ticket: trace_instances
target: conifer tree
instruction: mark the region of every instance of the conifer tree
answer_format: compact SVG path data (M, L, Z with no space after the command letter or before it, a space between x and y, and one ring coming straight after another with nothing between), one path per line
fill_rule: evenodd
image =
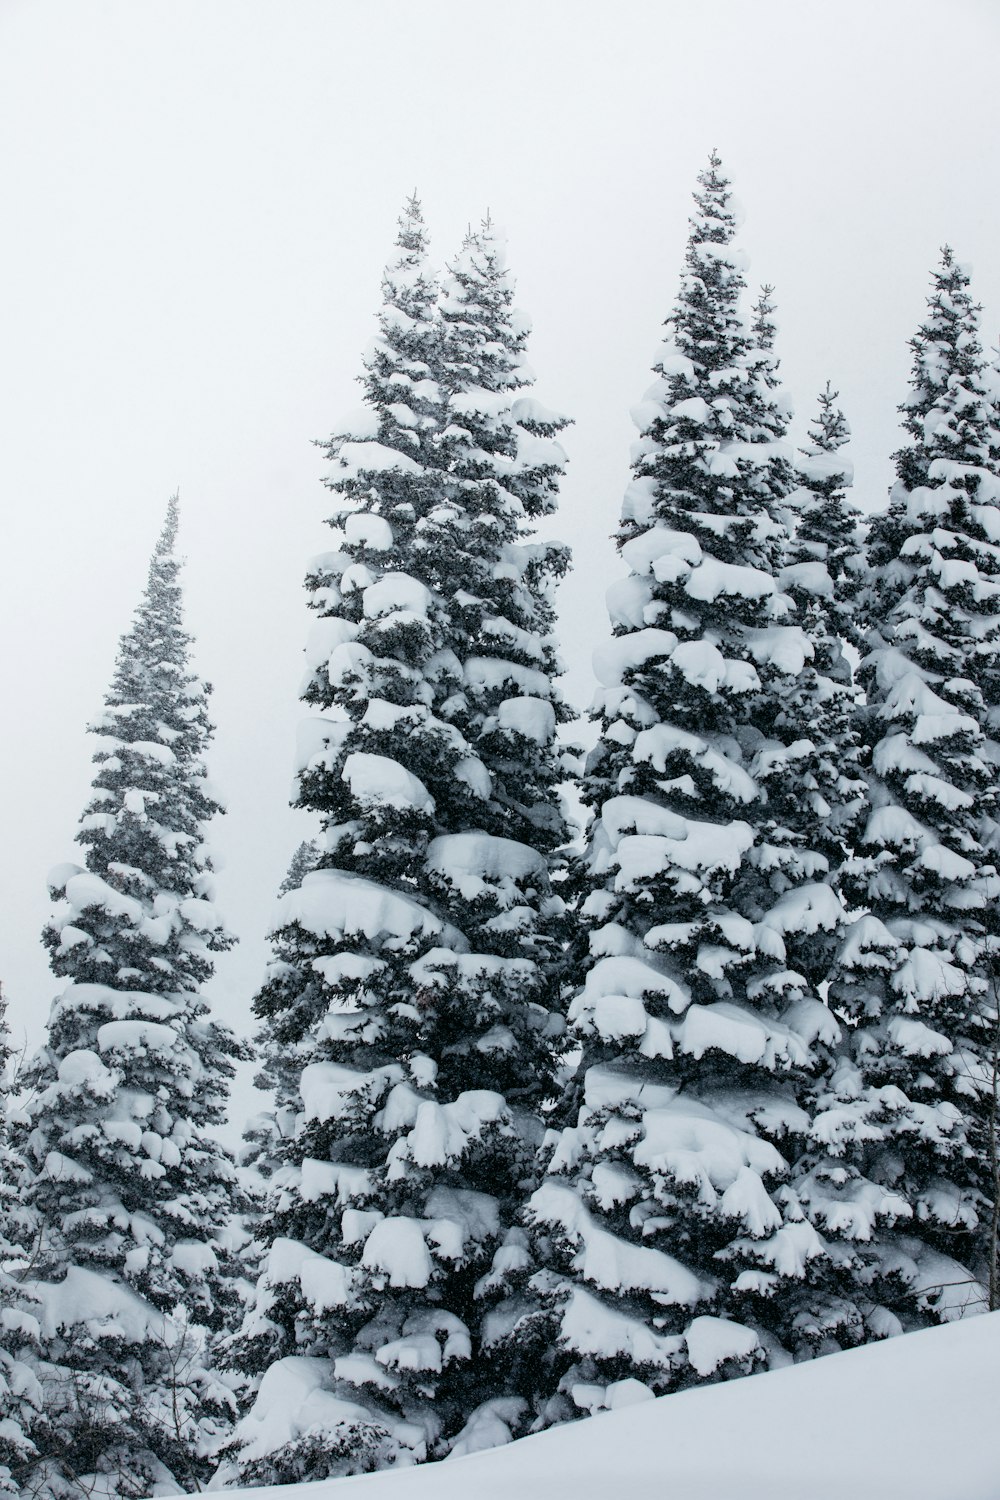
M818 397L818 410L809 427L808 441L798 456L796 466L801 487L797 507L798 522L792 549L794 562L821 562L834 585L842 584L841 592L822 589L820 597L835 627L833 634L844 642L859 645L860 635L855 615L847 599L860 564L859 514L845 494L853 481L853 464L840 453L852 436L843 411L836 405L839 395L828 381Z
M267 1266L235 1357L264 1378L224 1476L259 1483L350 1473L495 1442L521 1428L526 1410L510 1367L492 1361L484 1314L502 1318L503 1286L525 1255L513 1220L530 1183L545 1101L553 1095L563 1025L558 1001L564 909L551 884L548 856L566 837L554 788L559 777L553 734L564 712L555 693L549 584L566 566L563 549L525 539L524 528L552 506L564 455L552 436L563 421L517 391L530 383L499 238L491 225L468 241L448 278L439 316L418 203L411 199L385 280L379 334L364 366L365 407L330 441L336 548L317 562L307 582L319 616L310 639L306 699L318 713L303 733L298 804L320 814L324 831L319 866L281 900L277 961L254 1009L299 1065L295 1135L281 1139L261 1236L270 1247Z
M19 1494L22 1480L36 1461L43 1422L44 1395L35 1370L34 1307L26 1298L20 1285L30 1265L34 1242L31 1219L20 1201L25 1165L9 1140L11 1067L12 1055L6 1019L6 1001L0 986L0 1494Z
M640 428L618 541L630 574L607 593L616 638L598 654L600 738L587 766L583 792L596 814L583 862L585 951L570 1015L583 1050L575 1120L561 1133L545 1183L531 1199L535 1251L546 1264L532 1284L549 1310L549 1339L559 1350L562 1398L549 1408L549 1419L615 1402L620 1382L638 1379L655 1391L752 1369L772 1353L806 1355L861 1338L861 1314L850 1294L856 1252L823 1213L829 1202L802 1202L788 1178L813 1126L805 1104L813 1071L838 1028L810 978L788 960L803 935L835 930L841 918L799 763L810 759L786 716L795 694L805 691L813 644L778 576L786 557L789 498L794 478L774 376L770 296L758 303L754 330L742 320L743 257L733 244L738 216L717 155L699 180L684 275L653 386L633 414Z
M908 1292L907 1322L948 1317L983 1296L972 1273L995 1288L996 1108L998 825L1000 590L1000 484L997 477L997 410L988 388L968 274L945 248L925 320L914 339L911 391L901 410L912 443L896 455L897 477L886 516L877 521L866 652L859 674L868 702L861 719L868 760L872 810L844 876L844 888L855 907L867 909L848 933L830 991L833 1002L851 1019L850 1046L830 1089L844 1156L902 1197L907 1214L880 1247Z
M206 1450L230 1415L228 1393L205 1368L206 1342L236 1303L238 1270L221 1236L235 1203L235 1168L210 1131L221 1122L234 1059L246 1053L230 1032L213 1020L199 989L212 972L213 955L231 945L214 904L204 825L220 808L206 781L203 755L212 731L207 712L208 687L188 670L190 639L182 626L175 496L153 555L146 589L121 646L103 713L90 728L98 737L94 789L76 837L86 850L86 866L61 866L49 879L60 905L44 936L53 970L66 984L52 1006L46 1043L25 1071L28 1101L18 1140L30 1170L25 1199L40 1231L33 1291L39 1302L50 1443L40 1483L53 1495L70 1494L88 1472L123 1495L143 1494L169 1474L188 1487L207 1472Z
M819 397L819 410L810 427L808 442L795 459L800 486L788 499L797 521L779 580L792 599L811 648L809 659L791 684L778 721L785 742L796 749L796 776L780 778L774 792L792 795L781 811L782 821L810 839L828 860L833 877L844 859L866 805L852 671L845 647L861 644L854 610L861 548L858 516L845 494L852 481L852 464L841 452L851 434L829 383ZM792 967L808 970L816 984L826 977L830 950L806 932Z

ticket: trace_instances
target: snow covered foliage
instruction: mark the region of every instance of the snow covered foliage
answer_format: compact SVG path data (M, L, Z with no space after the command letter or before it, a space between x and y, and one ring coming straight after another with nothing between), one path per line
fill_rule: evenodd
M853 482L853 463L841 452L850 440L850 428L841 409L836 404L839 395L828 382L818 398L818 410L809 427L808 441L795 458L800 489L793 498L797 514L793 563L800 565L819 563L830 579L830 587L819 582L814 587L836 629L834 635L857 646L860 636L854 608L850 602L863 566L860 515L846 495ZM808 584L809 574L801 581Z
M412 199L401 221L398 252L385 274L378 335L364 363L365 404L331 438L334 547L314 562L307 580L315 612L303 696L315 711L300 735L299 804L320 814L324 834L317 867L279 899L275 961L255 1004L279 1108L270 1199L259 1233L269 1250L255 1308L234 1348L239 1365L262 1376L257 1403L239 1427L225 1481L282 1482L407 1463L511 1436L525 1420L513 1359L493 1360L483 1329L486 1311L496 1323L523 1255L515 1215L531 1186L543 1104L553 1097L563 1031L559 987L566 914L552 884L551 857L567 836L555 789L561 773L553 734L566 713L554 689L551 586L565 568L565 549L529 539L530 522L551 509L564 456L554 436L564 421L522 392L532 380L523 359L527 325L513 310L501 238L491 224L468 239L439 296L428 270L419 205Z
M997 410L988 392L968 274L945 249L924 323L915 339L911 394L901 409L913 443L897 455L897 474L887 516L877 521L868 639L859 674L868 700L861 721L870 765L871 811L843 880L854 905L867 909L848 934L830 992L837 1008L851 1018L850 1052L830 1086L830 1108L842 1151L902 1198L906 1209L899 1232L884 1248L926 1313L945 1318L982 1297L971 1272L995 1284L997 953L998 850L997 784L1000 753L1000 483L997 476Z
M255 1078L255 1086L270 1097L270 1107L249 1120L244 1130L245 1146L241 1155L241 1165L264 1180L270 1177L278 1161L275 1151L282 1136L294 1131L302 1063L294 1047L286 1038L283 1020L297 1008L289 987L300 981L302 986L300 998L309 1003L310 969L296 964L298 952L294 936L288 944L280 933L274 936L267 985L279 988L282 1002L274 1024L269 1020L255 1036L256 1054L261 1058L261 1067ZM313 840L306 840L299 845L278 890L279 897L299 889L305 877L315 869L321 853ZM258 1012L264 1001L260 996L257 1001Z
M162 993L194 990L212 974L212 955L232 945L212 902L211 864L204 841L204 825L221 808L208 784L203 759L212 731L206 706L210 689L187 670L190 638L182 628L179 563L174 556L178 509L174 496L150 566L148 584L131 629L123 637L103 712L89 727L99 738L93 793L76 839L87 851L85 871L68 865L53 872L52 887L68 907L44 934L54 972L75 982Z
M818 975L796 966L842 922L842 907L828 880L830 835L819 830L834 778L806 720L808 702L834 690L835 645L817 660L818 626L783 579L794 471L774 372L769 299L758 303L755 335L740 314L744 258L734 246L738 213L715 155L701 178L681 289L652 387L633 414L640 430L618 540L629 574L607 592L616 638L596 654L601 732L582 787L596 814L582 866L584 950L570 1016L583 1051L577 1115L555 1144L547 1179L531 1199L534 1249L547 1265L531 1284L548 1309L548 1338L559 1350L562 1398L550 1407L549 1419L613 1404L620 1381L638 1379L654 1390L750 1371L766 1360L823 1351L864 1337L862 1316L850 1293L856 1254L815 1184L812 1200L795 1191L790 1170L810 1140L810 1077L840 1029L817 990Z
M114 1493L148 1493L148 1485L169 1470L186 1486L206 1471L206 1449L228 1417L228 1393L204 1369L204 1340L222 1325L235 1302L239 1268L226 1247L224 1229L234 1206L234 1166L211 1132L223 1120L228 1081L243 1047L212 1018L198 989L212 972L212 955L231 945L212 899L211 865L204 842L206 822L220 807L206 785L203 753L210 735L206 687L187 668L190 639L183 630L175 544L178 507L172 499L133 626L123 637L104 712L91 728L99 738L94 789L77 837L86 849L86 866L62 866L49 879L60 906L45 934L53 969L67 983L52 1005L46 1043L25 1070L26 1102L16 1138L30 1168L24 1201L39 1225L31 1291L40 1301L40 1340L48 1371L45 1409L53 1432L44 1482L55 1495L82 1473L104 1473Z
M42 1423L43 1394L34 1367L36 1319L33 1305L20 1286L29 1267L35 1241L33 1221L20 1200L26 1165L10 1143L11 1048L6 1019L6 1002L0 990L0 1494L20 1493L20 1480L30 1471L38 1454L35 1441Z
M845 495L852 481L852 465L842 451L851 434L829 383L819 397L819 410L810 428L809 443L795 458L799 488L788 498L797 524L779 577L782 588L791 596L811 650L802 670L790 684L780 719L784 737L795 750L797 776L780 780L774 791L790 791L793 799L781 806L782 821L810 838L836 871L850 845L866 804L852 672L845 646L860 644L855 597L861 570L861 541L858 516ZM800 934L806 940L795 953L793 967L813 966L812 980L817 983L824 979L830 953L809 933Z
M978 331L978 309L970 299L968 269L955 260L951 248L944 247L926 317L910 344L913 356L910 390L900 409L903 427L912 442L894 454L897 478L890 491L888 508L873 517L868 538L869 563L873 571L872 586L866 591L867 617L876 626L908 585L911 577L904 559L907 539L925 529L921 497L928 488L943 491L941 515L946 515L949 495L964 488L974 493L976 469L998 456L989 431L997 397L995 372L985 367Z

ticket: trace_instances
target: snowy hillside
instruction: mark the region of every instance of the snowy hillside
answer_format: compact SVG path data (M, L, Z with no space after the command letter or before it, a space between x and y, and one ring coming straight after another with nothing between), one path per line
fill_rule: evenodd
M804 1500L976 1500L1000 1497L1000 1452L995 1427L1000 1351L1000 1314L968 1320L763 1375L656 1399L527 1438L504 1448L410 1470L296 1486L238 1491L259 1500L488 1500L544 1496L546 1500L663 1500Z

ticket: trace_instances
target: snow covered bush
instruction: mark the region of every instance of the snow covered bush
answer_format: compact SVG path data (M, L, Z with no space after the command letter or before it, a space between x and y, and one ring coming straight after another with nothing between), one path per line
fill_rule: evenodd
M566 915L552 884L551 857L567 836L555 789L561 773L553 735L565 712L556 693L550 588L565 568L565 549L526 538L532 522L552 509L564 454L553 436L565 422L526 394L525 323L513 311L501 237L491 224L469 238L440 292L427 270L423 222L414 199L401 220L397 255L386 271L378 335L365 360L364 403L331 440L334 548L314 561L307 581L315 611L303 695L314 714L301 728L298 804L319 814L324 834L316 868L280 898L273 966L256 1001L266 1073L277 1087L269 1201L259 1233L269 1250L254 1309L233 1347L234 1360L263 1379L221 1477L258 1483L363 1471L510 1436L524 1419L519 1362L505 1351L495 1360L485 1328L500 1323L524 1255L515 1217L532 1185L542 1106L553 1097L563 1029L559 985Z
M178 508L172 499L133 626L124 634L103 715L90 727L99 738L93 794L76 837L86 849L86 864L61 866L49 879L60 908L44 934L53 969L67 984L52 1005L46 1043L25 1070L26 1101L15 1139L29 1166L24 1200L39 1235L28 1290L37 1301L48 1442L41 1477L31 1481L46 1494L77 1494L81 1475L100 1474L112 1494L144 1494L170 1474L186 1488L205 1476L212 1444L231 1416L229 1392L207 1369L206 1340L233 1314L240 1270L226 1243L226 1223L234 1207L234 1166L210 1132L224 1119L227 1086L242 1045L212 1018L199 990L212 971L212 956L231 944L213 900L204 824L220 807L206 784L203 753L210 737L206 687L187 668L190 639L182 627L178 561L174 555Z
M833 1185L795 1169L812 1146L811 1081L840 1028L823 1000L812 953L829 945L844 916L829 877L863 797L849 731L850 692L828 603L836 543L810 533L823 500L798 492L771 346L774 328L766 289L749 329L740 310L746 261L734 244L738 212L714 154L700 181L681 290L651 388L633 413L639 431L618 539L628 574L607 591L615 639L596 654L601 732L582 786L595 815L581 869L583 933L571 1020L584 1055L571 1116L553 1149L547 1178L531 1199L533 1249L545 1264L531 1283L562 1356L562 1398L550 1407L549 1419L616 1404L623 1382L639 1380L655 1392L857 1342L867 1331L853 1283L859 1259ZM839 432L821 428L806 481L847 478L834 453ZM795 506L803 508L799 541L789 550ZM890 1194L870 1205L870 1216L893 1211Z
M896 454L897 477L887 511L873 521L865 655L859 672L868 703L861 717L871 784L871 810L842 883L861 915L847 935L831 989L832 1000L852 1021L849 1052L830 1084L827 1115L843 1156L900 1197L904 1206L896 1233L885 1238L881 1253L908 1289L911 1317L947 1318L985 1299L976 1274L996 1290L996 1098L998 871L997 777L1000 764L1000 494L997 408L987 381L967 273L945 249L926 317L913 342L911 393L901 409L912 443Z

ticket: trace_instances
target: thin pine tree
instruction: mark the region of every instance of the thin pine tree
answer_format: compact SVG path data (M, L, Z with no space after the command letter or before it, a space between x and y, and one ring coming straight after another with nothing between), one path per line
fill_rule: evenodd
M245 1047L211 1016L200 989L213 971L213 956L232 944L213 903L211 862L205 842L206 823L221 808L206 780L203 755L212 732L207 709L209 687L190 671L175 545L178 511L174 496L150 564L148 581L131 627L122 638L103 714L90 726L98 741L94 787L77 836L86 851L86 864L60 866L49 879L60 907L43 934L53 970L66 984L52 1005L45 1044L24 1070L27 1104L15 1140L28 1165L24 1200L39 1229L31 1291L41 1304L41 1348L50 1442L36 1481L54 1495L73 1494L89 1473L121 1495L142 1494L170 1476L191 1489L210 1471L208 1451L232 1417L230 1393L210 1372L208 1344L238 1302L240 1269L226 1244L225 1228L238 1200L234 1166L212 1132L223 1121L229 1080Z

